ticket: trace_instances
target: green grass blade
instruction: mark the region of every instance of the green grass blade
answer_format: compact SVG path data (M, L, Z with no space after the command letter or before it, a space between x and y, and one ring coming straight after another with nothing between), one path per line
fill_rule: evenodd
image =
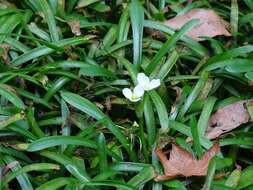
M235 39L236 41L237 37L238 29L239 11L238 4L237 0L232 0L231 2L231 6L230 21L230 26L231 32Z
M199 43L192 39L186 36L182 36L181 39L182 41L186 42L187 46L199 54L203 56L208 55L211 53L203 46ZM144 21L144 26L147 27L159 30L164 32L170 35L172 35L176 32L174 30L163 24L158 22L147 20Z
M243 189L244 189L249 186L253 184L252 178L253 176L253 166L248 166L250 167L245 168L242 172L239 182L238 186L237 187L238 190Z
M53 97L56 93L58 91L67 83L72 80L66 77L60 77L50 88L45 95L44 94L43 100L47 102L49 101L51 97Z
M203 137L205 133L208 126L208 122L213 109L215 103L217 99L218 98L212 97L211 97L206 100L203 108L199 119L198 122L197 126L198 132L201 138L202 137Z
M50 104L46 101L39 97L38 97L31 93L20 88L14 88L17 92L19 95L23 96L32 100L36 103L42 104L43 105L50 109L52 109L52 105Z
M35 189L38 190L53 190L58 189L69 184L72 184L77 182L78 181L73 178L67 177L61 177L54 179L43 184L37 188Z
M25 106L23 102L17 95L10 91L11 90L6 89L6 86L2 85L0 85L0 95L5 98L19 108L24 109L25 109Z
M47 136L49 137L44 137L37 140L31 143L28 147L27 151L28 151L32 152L42 150L47 148L65 144L69 144L82 146L92 148L97 148L97 145L92 141L88 139L83 138L74 136Z
M60 169L59 166L60 165L45 163L40 163L36 164L33 164L25 166L22 168L16 171L11 173L12 174L7 175L5 179L4 179L0 185L1 188L5 185L9 183L11 181L17 176L24 173L32 171L50 170L56 170Z
M135 160L135 154L131 151L127 140L122 134L120 131L108 117L92 103L88 100L76 94L75 94L68 92L62 92L61 94L63 98L66 102L87 114L98 120L105 118L107 118L108 121L106 126L115 136L122 144L126 149L130 155L133 160Z
M144 168L135 176L130 180L129 180L127 184L135 187L139 188L146 183L152 179L156 176L156 173L153 167L146 167Z
M238 184L241 176L241 172L242 173L240 169L235 169L229 176L226 181L225 184L225 185L233 188L237 187Z
M153 91L148 92L157 110L158 115L160 122L161 128L166 131L168 131L169 123L168 113L166 107L161 98L157 92L153 90Z
M85 170L81 167L76 164L70 157L63 154L61 154L54 152L44 151L42 151L39 153L40 155L55 161L58 163L62 164L72 175L76 177L79 181L86 182L90 181L90 178Z
M99 163L100 171L101 173L106 171L107 169L107 162L106 147L105 138L103 134L101 133L98 138L98 149Z
M145 96L144 103L144 113L146 125L147 130L148 140L149 146L152 147L152 146L155 142L156 138L156 133L155 118L152 105L150 100L149 96Z
M193 139L193 146L196 152L197 157L200 158L203 152L203 150L200 143L200 135L198 131L197 125L197 121L195 117L192 117L190 121L190 126Z
M240 55L244 55L253 51L253 46L249 45L245 46L240 47L225 51L224 53L214 56L209 59L206 64L208 65L219 61L226 61L224 60L229 59L240 56Z
M46 21L47 22L50 33L50 34L52 41L57 41L61 38L59 38L59 33L57 29L56 22L55 17L54 19L54 14L47 0L37 0L37 3L40 7L42 11Z
M215 158L212 158L209 162L207 174L205 181L205 183L203 187L203 189L208 190L212 189L211 188L212 182L213 182L213 178L215 173L216 167L216 162Z
M139 189L132 186L122 183L121 183L117 181L108 180L106 181L101 181L91 182L83 183L84 186L89 186L98 188L97 187L98 185L98 187L102 186L113 187L117 188L121 188L123 190L137 190Z
M148 67L147 67L145 71L147 75L151 74L156 67L159 62L164 55L169 52L169 51L183 35L186 32L198 24L199 21L195 19L195 20L190 21L183 26L179 31L174 33L171 37L171 38L166 41L162 47L158 52L153 58L151 61L151 62Z
M208 78L208 72L202 72L201 77L190 94L187 98L182 108L179 113L178 117L181 118L183 117L188 110L191 105L197 97L204 86Z
M26 52L20 56L16 59L11 62L12 66L19 66L33 59L37 58L41 56L47 55L54 52L55 50L45 46L41 46ZM64 39L60 41L53 43L56 46L62 47L70 45L81 44L86 43L89 39L89 37L78 37L76 38L72 38Z
M34 189L29 179L27 174L26 173L25 171L24 173L15 176L22 189L31 190L33 190ZM16 162L18 161L13 158L14 157L8 156L3 156L3 159L6 164L10 164L11 163ZM21 169L22 168L20 164L18 163L13 167L10 169L12 170L10 171L15 172ZM0 185L1 187L1 183Z
M26 118L27 117L29 123L31 128L32 128L32 130L36 136L38 136L40 138L45 136L44 132L41 130L36 120L35 119L34 112L34 108L30 107L28 110L27 114Z
M24 114L22 113L18 113L16 114L11 116L7 118L0 121L0 129L2 129L11 124L17 121L24 119Z
M120 56L114 54L113 57L115 57L118 61L124 65L124 66L128 71L132 80L134 83L134 84L138 84L137 80L136 76L137 78L137 73L138 73L135 67L126 59Z
M83 64L81 69L79 70L79 74L84 76L99 77L97 76L112 78L116 78L115 74L114 74L105 68L102 67L98 65L87 64Z
M6 17L0 17L0 23L1 27L0 28L0 34L3 33L11 33L21 22L20 18L20 14L13 14L9 16L7 14ZM1 43L5 40L6 36L5 35L1 35L0 38L0 43Z
M142 57L142 48L143 30L144 14L144 10L142 6L141 2L135 0L133 1L132 1L129 8L131 21L133 37L133 64L139 67L141 63Z
M164 80L171 70L176 63L179 57L178 53L175 51L173 51L171 55L169 57L165 63L166 64L163 64L158 73L156 77L153 78L157 78L163 80Z

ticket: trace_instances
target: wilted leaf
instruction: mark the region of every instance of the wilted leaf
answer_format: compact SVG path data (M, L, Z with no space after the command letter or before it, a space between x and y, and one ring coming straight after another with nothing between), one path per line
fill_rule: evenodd
M3 175L7 174L7 173L10 169L14 167L18 164L20 163L16 161L14 161L12 162L7 165L2 169L2 173Z
M70 25L71 30L74 35L79 36L81 35L80 24L80 22L78 21L70 21L72 22L68 22L69 27Z
M246 100L248 101L239 101L226 106L222 108L217 110L210 118L205 136L209 139L213 139L219 136L224 133L228 132L240 126L240 125L248 122L250 118L249 114L247 110L246 105L244 108L244 104L250 100Z
M205 176L207 172L209 161L220 151L219 142L217 142L206 152L205 152L203 156L198 160L190 153L186 150L175 144L172 145L172 149L170 153L169 160L167 158L166 153L159 149L156 150L156 153L159 158L162 165L163 165L165 175L157 176L155 179L156 182L168 180L178 177L181 177L186 176L184 177L195 176Z
M164 22L164 24L165 24L172 28L177 29L181 28L184 24L193 19L198 19L200 20L199 24L187 32L186 33L188 36L198 41L202 41L204 39L197 38L201 36L214 37L220 35L231 36L227 29L229 28L229 23L221 18L215 11L211 10L202 9L198 8L200 9L193 9L190 11L184 14L175 17Z
M10 46L4 44L0 44L0 60L1 60L6 64L8 64L9 63L7 54L10 48Z

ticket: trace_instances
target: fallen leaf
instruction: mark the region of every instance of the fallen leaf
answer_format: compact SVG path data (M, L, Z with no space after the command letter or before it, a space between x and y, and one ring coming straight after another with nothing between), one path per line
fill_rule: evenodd
M198 37L202 36L213 37L221 35L227 36L231 36L231 35L228 30L229 26L229 23L221 18L215 11L206 9L196 8L197 9L193 9L186 13L175 17L164 22L163 23L168 26L175 29L180 29L184 24L193 19L199 19L200 21L198 25L194 27L185 34L197 41L201 41L205 40ZM155 35L159 38L164 38L163 34L159 32L151 32L153 33L150 33ZM152 30L148 30L148 32L154 31Z
M224 133L226 133L240 126L240 125L248 122L250 118L250 116L247 110L246 106L243 105L252 100L244 100L246 101L241 101L235 102L222 108L217 110L210 118L208 123L208 127L205 136L209 139L213 139L219 136Z
M69 27L70 25L71 30L74 35L79 36L81 35L80 24L80 22L78 21L70 21L72 22L68 22Z
M175 144L172 145L172 149L170 152L169 160L168 160L165 152L164 152L160 149L156 149L156 153L164 169L164 175L157 176L154 180L157 182L168 180L178 177L201 176L205 176L207 172L209 161L220 151L219 142L216 142L210 149L206 151L202 157L198 160L190 153L186 150L180 147L179 145Z

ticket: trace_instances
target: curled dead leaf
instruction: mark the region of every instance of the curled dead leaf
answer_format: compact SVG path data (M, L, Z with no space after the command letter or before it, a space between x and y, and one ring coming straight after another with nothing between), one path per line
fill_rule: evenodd
M81 35L80 24L80 22L78 21L70 21L72 22L68 22L69 27L70 25L71 30L74 35L79 36Z
M198 160L190 153L186 150L175 144L172 145L172 149L170 152L169 160L167 157L166 152L164 152L160 149L156 149L156 153L164 169L164 175L157 176L154 180L158 182L173 179L177 177L201 176L205 176L207 172L209 161L220 151L219 142L216 142L210 149L206 151L202 157Z
M252 100L244 100L246 101L241 101L235 102L222 108L217 110L210 118L208 123L208 127L205 135L208 139L212 139L216 138L222 134L226 133L240 126L240 125L248 122L250 118L250 116L247 110L246 106L244 106L244 104L251 101Z

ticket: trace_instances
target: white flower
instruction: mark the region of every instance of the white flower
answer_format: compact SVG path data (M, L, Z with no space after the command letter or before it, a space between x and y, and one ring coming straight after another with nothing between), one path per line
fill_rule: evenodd
M128 88L124 88L122 91L122 92L126 98L133 102L137 102L137 101L141 100L142 97L144 93L144 89L139 85L137 85L133 90L132 92L132 90Z
M149 77L148 77L143 73L139 73L137 76L137 80L139 85L141 85L144 90L147 91L151 90L158 87L159 85L160 87L160 79L154 79L150 81Z

